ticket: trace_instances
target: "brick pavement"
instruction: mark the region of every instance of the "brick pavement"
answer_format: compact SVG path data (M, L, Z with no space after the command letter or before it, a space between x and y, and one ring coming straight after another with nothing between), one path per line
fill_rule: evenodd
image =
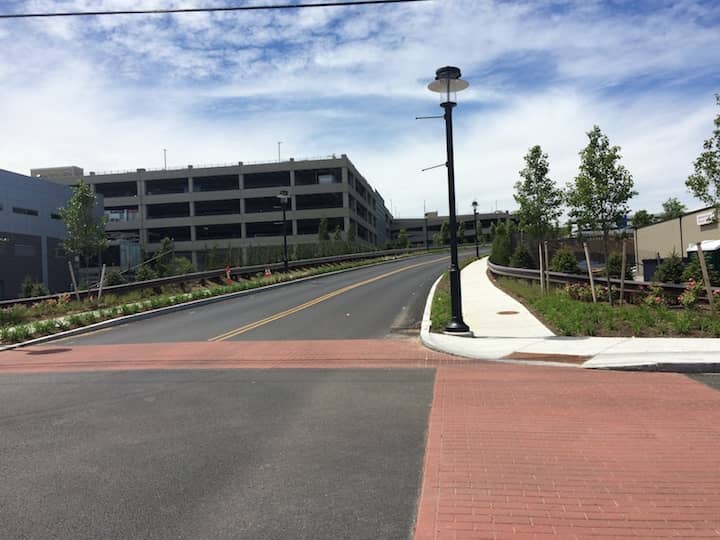
M291 368L433 367L436 373L415 539L556 538L605 538L720 537L720 393L678 374L607 372L466 361L422 348L415 339L399 340L373 340L151 344L66 347L58 344L0 352L0 373L16 372L214 368Z
M487 365L480 368L453 366L437 369L433 406L430 417L426 459L415 540L474 538L613 538L720 537L720 393L678 374L591 372L576 369Z

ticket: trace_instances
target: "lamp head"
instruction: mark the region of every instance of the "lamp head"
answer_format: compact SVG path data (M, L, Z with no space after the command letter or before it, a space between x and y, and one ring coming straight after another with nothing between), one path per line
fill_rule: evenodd
M452 66L446 66L436 70L435 80L428 85L428 89L433 92L444 94L442 97L445 102L451 102L450 94L465 90L470 84L466 81L461 79L461 72L459 68Z

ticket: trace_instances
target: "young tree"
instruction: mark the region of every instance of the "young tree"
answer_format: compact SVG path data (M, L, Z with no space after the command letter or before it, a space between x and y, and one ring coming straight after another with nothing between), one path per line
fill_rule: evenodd
M465 234L466 230L465 223L464 221L460 221L459 223L458 221L457 227L456 236L458 244L461 244L465 242Z
M526 165L519 173L522 179L515 184L514 200L519 204L519 209L516 214L520 220L520 229L532 236L541 240L545 239L551 232L562 212L563 194L554 181L548 177L549 168L548 155L544 153L538 144L529 149L524 158Z
M399 248L407 248L409 245L409 239L408 235L407 230L403 228L403 229L400 230L398 235L397 244Z
M342 230L340 226L341 225L337 225L334 231L333 236L333 242L334 242L338 243L342 241Z
M319 223L318 230L318 238L319 242L326 242L330 240L328 228L328 222L326 218L322 218Z
M663 204L662 202L663 212L660 219L664 220L671 219L675 218L680 217L686 213L687 207L676 198L674 197L669 197Z
M65 207L59 209L60 216L67 228L67 237L62 243L64 250L71 254L80 256L87 267L89 258L107 248L107 240L105 232L106 217L97 217L93 214L96 203L96 196L88 184L81 180L79 184L74 188L73 194Z
M449 241L449 226L448 222L443 222L441 225L440 231L439 233L442 241L442 245L447 245Z
M160 247L158 252L156 255L155 268L159 276L162 277L169 275L168 272L169 265L173 257L174 247L173 240L168 237L164 237L161 241Z
M628 201L638 193L633 190L634 183L631 173L619 162L621 158L620 147L610 146L608 138L597 125L588 133L589 143L580 153L581 161L579 172L573 183L568 185L566 195L570 216L576 219L579 223L602 231L604 258L607 265L609 255L609 235L611 227L629 212ZM612 295L608 294L609 300L612 304Z
M631 219L631 223L632 227L636 229L642 227L652 224L654 221L654 216L645 210L638 210Z
M694 162L694 174L688 177L686 185L691 193L697 198L709 205L717 207L720 205L720 112L716 117L714 121L715 128L711 137L704 142L703 146L704 150ZM717 105L720 106L720 94L715 95Z

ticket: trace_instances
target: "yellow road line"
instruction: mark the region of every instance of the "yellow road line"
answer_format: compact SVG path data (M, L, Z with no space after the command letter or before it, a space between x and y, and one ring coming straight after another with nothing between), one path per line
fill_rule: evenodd
M255 329L303 310L359 287L369 284L404 271L428 264L438 262L437 260L432 260L397 269L375 277L349 285L316 298L299 305L278 313L269 316L265 318L248 324L220 335L211 338L207 341L219 341L226 340L241 334Z

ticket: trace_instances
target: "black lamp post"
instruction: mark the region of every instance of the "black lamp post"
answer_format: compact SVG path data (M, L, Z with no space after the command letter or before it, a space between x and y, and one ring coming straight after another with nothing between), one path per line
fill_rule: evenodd
M476 258L479 258L478 231L478 227L477 218L478 214L477 209L478 204L475 199L472 203L474 219L475 246Z
M459 267L457 245L457 231L455 201L454 170L454 158L452 124L452 109L456 106L456 102L451 101L451 94L465 89L469 86L468 82L461 79L461 72L459 68L451 66L446 66L436 70L436 79L427 86L429 90L442 94L442 101L440 105L444 110L444 117L446 129L446 139L449 205L449 224L451 263L449 272L451 293L451 319L444 331L450 333L469 333L469 328L462 317L460 271Z
M283 251L284 271L288 273L288 260L287 237L287 227L286 212L288 203L290 198L289 194L287 190L282 190L277 196L280 200L282 210L283 222Z

